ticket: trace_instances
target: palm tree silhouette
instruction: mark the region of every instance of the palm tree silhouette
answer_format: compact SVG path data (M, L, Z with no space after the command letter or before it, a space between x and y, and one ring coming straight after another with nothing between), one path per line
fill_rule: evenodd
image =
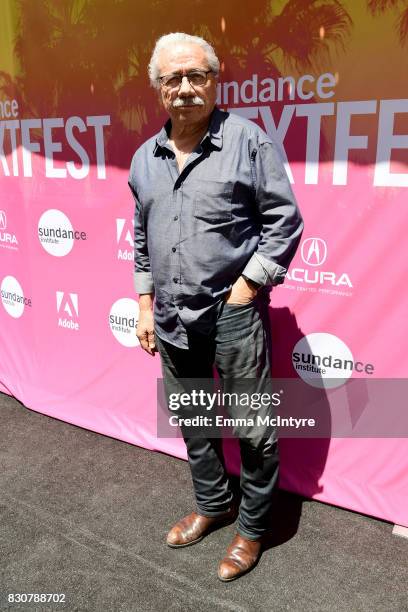
M21 70L17 77L0 72L0 91L7 95L13 90L24 116L48 117L93 114L110 114L112 127L107 132L107 163L127 166L137 144L159 126L163 119L155 90L148 86L146 70L154 42L161 35L170 31L185 31L203 36L214 44L225 67L221 79L233 73L235 79L252 67L258 72L273 77L281 75L283 70L318 70L321 63L327 60L333 51L342 48L352 25L351 18L339 0L288 0L278 13L269 0L252 0L250 4L227 1L222 4L215 0L192 0L183 6L166 0L155 0L148 5L130 0L115 2L108 0L35 0L18 0L20 18L15 44L15 51Z
M254 63L262 59L268 64L296 70L300 72L307 70L319 70L323 61L330 58L331 51L337 46L344 47L345 38L349 34L352 23L351 19L341 2L328 0L288 0L279 14L274 12L273 3L263 2L257 2L258 10L248 22L244 37L239 42L226 38L225 42L230 43L230 53L243 68L247 64Z
M369 10L373 16L381 15L383 13L388 10L399 9L399 14L396 21L396 28L401 46L404 46L408 41L408 4L407 0L368 0L367 3Z
M259 1L255 3L257 10L251 13L251 17L234 12L225 17L226 26L224 36L220 36L214 41L221 57L227 58L226 67L220 80L244 80L256 72L260 78L268 76L277 79L284 75L308 72L319 73L336 50L344 48L344 44L352 26L352 20L340 1L288 0L279 12L273 8L273 3ZM285 142L285 148L289 159L303 161L305 157L306 121L290 124ZM289 97L295 104L305 104L304 100L299 99L296 92L294 96L289 96L289 86L287 84L283 101L273 101L273 114L277 121ZM320 154L322 160L330 156L329 146L321 131ZM313 98L306 102L313 104Z

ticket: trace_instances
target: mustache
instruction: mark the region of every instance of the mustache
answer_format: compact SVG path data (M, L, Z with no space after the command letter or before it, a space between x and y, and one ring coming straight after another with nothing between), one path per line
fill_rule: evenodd
M173 108L176 108L184 106L200 106L204 105L204 102L198 95L191 97L177 97L172 103Z

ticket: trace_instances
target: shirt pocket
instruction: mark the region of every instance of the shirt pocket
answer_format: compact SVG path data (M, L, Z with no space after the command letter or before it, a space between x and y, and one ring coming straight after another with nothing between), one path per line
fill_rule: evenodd
M195 218L212 224L217 223L230 222L232 218L232 209L233 181L202 181L197 187L194 194L193 213Z

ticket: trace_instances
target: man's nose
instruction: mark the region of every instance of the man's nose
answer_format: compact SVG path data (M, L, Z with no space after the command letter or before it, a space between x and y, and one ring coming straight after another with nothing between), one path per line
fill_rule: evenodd
M187 75L183 75L182 78L178 92L179 96L181 93L182 95L191 94L191 91L194 91L187 77Z

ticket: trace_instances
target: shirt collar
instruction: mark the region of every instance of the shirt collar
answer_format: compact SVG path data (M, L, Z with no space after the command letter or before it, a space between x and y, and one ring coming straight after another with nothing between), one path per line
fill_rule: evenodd
M208 129L201 142L202 143L208 139L216 149L221 150L223 143L223 134L225 114L216 107L215 107L211 114ZM156 153L157 149L166 147L170 132L171 126L171 119L168 120L157 135L154 153Z

